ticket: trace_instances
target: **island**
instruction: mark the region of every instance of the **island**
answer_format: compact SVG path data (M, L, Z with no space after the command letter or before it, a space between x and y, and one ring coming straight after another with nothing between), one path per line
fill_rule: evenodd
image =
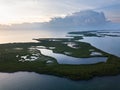
M73 80L88 80L96 76L100 77L103 76L108 76L120 74L120 58L116 56L112 55L97 48L88 43L82 42L81 42L77 39L83 39L80 37L74 36L76 37L60 38L45 38L33 39L38 41L39 42L21 43L16 43L0 44L0 72L6 72L11 73L21 71L35 72L41 74L53 75L66 78ZM64 56L63 57L63 59L57 60L57 58L62 58L58 56L60 55ZM55 57L51 56L53 55L57 56ZM68 60L67 58L65 59L64 57L68 57ZM93 62L92 59L95 59ZM83 61L86 60L87 58L87 61ZM44 51L45 49L46 51L46 52ZM73 60L70 59L73 58ZM89 35L92 36L94 35ZM89 63L84 63L87 62ZM75 57L75 61L74 59Z

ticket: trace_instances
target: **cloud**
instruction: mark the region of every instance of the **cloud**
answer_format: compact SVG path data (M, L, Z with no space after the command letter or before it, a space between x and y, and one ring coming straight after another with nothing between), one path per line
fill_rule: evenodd
M59 26L59 27L62 26L60 27L66 26L70 26L68 27L73 26L73 27L76 26L89 26L98 25L102 25L106 23L107 23L109 22L105 19L107 18L105 17L103 12L97 12L90 10L84 10L86 11L82 11L74 13L71 15L69 15L63 18L59 17L57 18L53 18L50 22L46 23L46 26L54 26L52 27L56 26L54 27Z
M102 25L104 25L109 22L105 19L107 18L105 17L103 12L98 12L90 10L84 10L86 11L82 11L74 13L70 15L68 15L62 18L63 17L60 17L52 18L51 21L42 23L38 22L40 23L28 23L18 24L14 24L9 27L9 29L36 29L47 28L51 29L49 28L67 28L78 27L82 28L80 27L94 27L94 26L98 27Z
M113 23L107 20L103 12L98 12L91 10L83 10L85 11L76 12L70 15L68 15L64 17L56 17L51 19L51 21L47 22L42 22L44 23L39 22L33 23L26 23L18 24L14 24L10 26L6 26L2 25L0 27L1 27L0 29L5 29L20 30L34 30L38 29L39 30L50 29L55 30L55 31L59 29L64 30L70 30L72 28L82 29L82 30L84 29L89 30L100 29L98 30L103 29L117 29L119 28L120 30L120 24Z
M0 0L0 13L1 11L0 18L0 23L8 24L11 23L15 23L34 22L40 22L49 21L51 18L60 16L60 17L77 12L83 10L90 9L94 9L103 7L115 4L120 3L120 0ZM109 16L108 13L107 15Z

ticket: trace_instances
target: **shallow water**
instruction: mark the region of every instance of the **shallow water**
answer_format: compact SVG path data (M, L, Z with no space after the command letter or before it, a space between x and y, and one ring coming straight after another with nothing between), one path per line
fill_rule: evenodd
M120 57L120 37L83 37L85 38L79 41L87 42L100 49L104 51L115 55Z
M69 56L63 54L53 53L53 51L48 49L39 49L42 54L48 56L55 58L59 64L92 64L102 62L106 62L107 58L108 57L98 57L84 58L77 58Z

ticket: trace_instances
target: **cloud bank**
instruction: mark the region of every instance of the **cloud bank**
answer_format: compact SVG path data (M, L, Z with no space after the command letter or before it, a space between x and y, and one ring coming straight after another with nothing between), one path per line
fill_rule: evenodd
M74 13L71 15L67 16L63 18L57 17L59 18L54 18L49 22L45 25L49 24L48 25L50 24L52 26L89 26L98 25L102 25L106 23L108 23L108 22L105 17L104 13L102 12L98 13L100 12L96 12L91 10L87 10L83 11Z
M53 29L69 28L87 29L107 29L118 28L116 29L120 28L120 25L118 24L114 24L106 19L106 18L103 12L98 12L91 10L84 10L86 11L82 11L74 13L70 15L68 15L62 18L63 17L60 17L52 18L51 21L42 23L30 23L16 24L9 26L6 27L5 25L5 28L12 29L24 29L26 30L29 29L27 30L32 29L46 29L46 28L48 29L53 28L51 29L55 28Z

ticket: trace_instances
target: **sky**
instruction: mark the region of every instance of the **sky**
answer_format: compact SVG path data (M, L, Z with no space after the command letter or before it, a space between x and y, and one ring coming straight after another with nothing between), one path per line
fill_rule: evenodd
M103 11L109 20L113 21L114 22L120 22L120 0L0 0L0 24L9 24L22 23L29 22L27 23L38 22L46 22L50 20L55 17L63 17L67 15L69 15L75 12L78 12L84 10L90 9L99 11Z

